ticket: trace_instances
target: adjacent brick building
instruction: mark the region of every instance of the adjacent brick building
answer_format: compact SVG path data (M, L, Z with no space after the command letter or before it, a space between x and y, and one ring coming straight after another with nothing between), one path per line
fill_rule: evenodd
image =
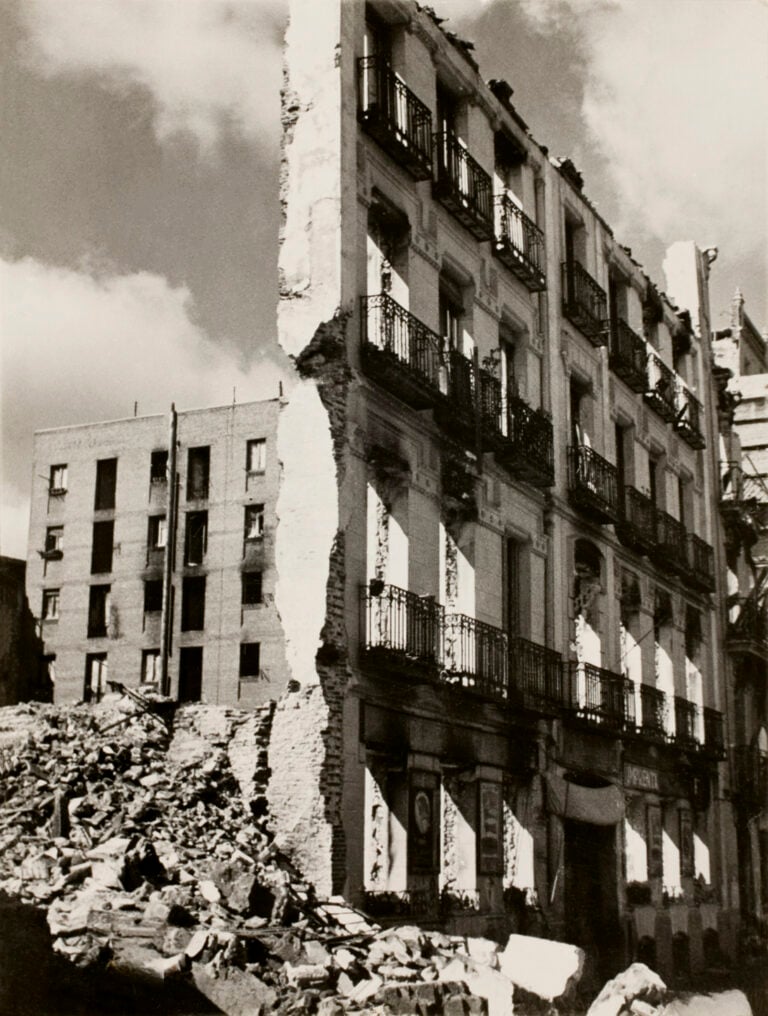
M285 688L286 674L279 623L273 606L275 506L279 475L275 438L280 402L268 401L43 431L36 435L27 578L28 597L39 619L45 665L55 676L56 701L99 698L112 680L128 685L155 684L177 699L255 706L279 696ZM163 644L167 645L167 665L163 682Z

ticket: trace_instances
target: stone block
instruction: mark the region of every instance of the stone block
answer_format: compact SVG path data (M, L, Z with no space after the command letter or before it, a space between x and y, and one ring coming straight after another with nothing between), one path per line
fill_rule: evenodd
M660 1002L666 989L664 981L653 971L643 963L633 963L631 966L606 983L588 1011L588 1016L617 1016L626 1005L638 999L652 1003Z
M563 995L580 977L583 969L584 951L574 945L528 936L512 934L504 951L499 955L500 971L514 984L539 997L550 1001Z

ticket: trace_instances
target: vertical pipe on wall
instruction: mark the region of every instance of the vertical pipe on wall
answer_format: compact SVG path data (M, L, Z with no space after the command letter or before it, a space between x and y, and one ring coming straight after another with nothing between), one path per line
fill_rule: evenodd
M166 522L166 543L164 559L161 616L160 690L163 695L170 695L170 684L168 664L171 646L172 618L172 583L178 498L177 485L177 433L178 425L175 404L172 404L169 419L168 458L166 470L168 498Z

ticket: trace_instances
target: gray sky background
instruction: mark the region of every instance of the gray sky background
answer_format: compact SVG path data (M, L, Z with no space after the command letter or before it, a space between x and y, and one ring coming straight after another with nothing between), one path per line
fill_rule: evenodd
M25 557L33 432L37 429L125 416L165 411L173 399L182 408L226 403L273 396L291 371L276 345L280 48L288 0L0 0L0 322L3 461L0 551ZM679 238L721 248L711 279L714 327L727 325L730 298L739 284L757 327L766 325L768 206L768 4L761 0L437 0L433 5L450 27L474 42L483 77L504 77L515 88L514 101L536 137L554 155L570 155L585 177L585 191L658 283L664 248ZM311 17L319 5L303 0L302 15Z

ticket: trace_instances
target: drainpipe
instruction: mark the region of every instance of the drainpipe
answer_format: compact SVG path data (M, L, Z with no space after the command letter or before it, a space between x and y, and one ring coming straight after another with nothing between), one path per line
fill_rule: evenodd
M170 696L170 681L168 665L171 646L172 622L172 583L177 520L178 491L177 460L177 414L173 402L169 418L167 477L168 498L166 524L166 541L163 576L161 616L160 689L163 695Z

